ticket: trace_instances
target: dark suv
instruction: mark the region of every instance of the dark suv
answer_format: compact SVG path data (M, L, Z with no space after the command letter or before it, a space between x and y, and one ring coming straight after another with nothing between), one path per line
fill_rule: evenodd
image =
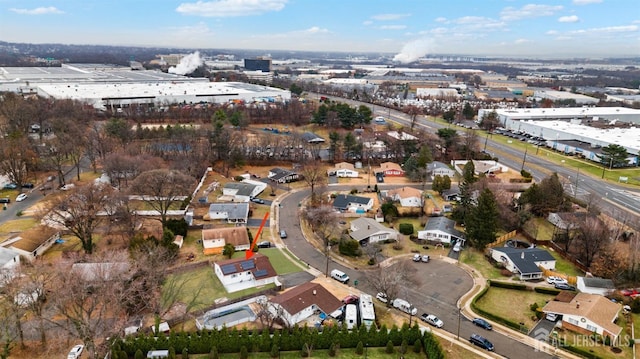
M494 346L493 345L490 341L483 337L477 334L472 334L469 340L472 344L473 344L489 351L493 351L494 350Z

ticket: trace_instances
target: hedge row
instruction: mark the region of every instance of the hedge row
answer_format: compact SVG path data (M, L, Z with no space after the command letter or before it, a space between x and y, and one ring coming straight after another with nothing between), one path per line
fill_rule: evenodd
M385 347L389 341L398 347L405 340L410 345L414 345L417 340L425 344L423 348L430 358L444 358L440 347L433 344L432 334L427 332L422 334L417 324L411 327L405 324L401 329L394 325L390 330L384 325L378 330L374 328L368 330L363 326L356 330L349 331L344 327L329 327L320 332L314 328L296 326L287 330L277 330L271 333L267 330L251 332L247 329L225 328L215 331L200 331L192 333L178 332L166 336L161 333L156 338L152 334L128 337L114 344L114 350L126 352L132 358L138 350L145 353L151 350L165 350L172 349L179 353L187 349L189 354L204 354L209 353L214 349L219 353L239 353L243 347L250 352L270 352L274 346L283 351L292 351L299 350L312 342L314 349L327 350L336 345L341 348L356 348L359 342L367 343L369 347Z
M562 346L562 349L572 352L579 355L584 358L589 359L600 359L601 357L588 350L572 346Z
M544 294L556 295L560 293L560 290L553 288L539 287L535 287L534 290L536 292Z
M527 286L523 284L517 283L512 283L496 281L491 281L490 279L489 284L490 286L508 289L521 290L528 290Z

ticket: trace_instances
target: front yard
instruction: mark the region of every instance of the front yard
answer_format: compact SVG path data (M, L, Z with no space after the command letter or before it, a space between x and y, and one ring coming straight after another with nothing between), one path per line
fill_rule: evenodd
M496 316L511 320L516 323L524 323L525 328L532 329L536 322L535 317L535 313L531 311L529 306L534 303L537 303L539 307L543 307L548 301L553 300L554 295L538 293L533 291L506 289L504 288L490 287L483 297L476 301L476 305L481 309Z

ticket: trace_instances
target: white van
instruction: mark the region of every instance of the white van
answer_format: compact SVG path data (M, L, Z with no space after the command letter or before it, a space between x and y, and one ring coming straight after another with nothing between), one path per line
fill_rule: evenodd
M405 300L401 299L394 299L392 303L393 307L411 315L416 315L417 313L417 309L410 304L410 303Z
M342 283L346 284L349 280L349 276L345 273L337 269L333 269L331 272L330 277Z
M355 304L347 304L345 310L345 322L348 330L351 330L357 327L357 308Z

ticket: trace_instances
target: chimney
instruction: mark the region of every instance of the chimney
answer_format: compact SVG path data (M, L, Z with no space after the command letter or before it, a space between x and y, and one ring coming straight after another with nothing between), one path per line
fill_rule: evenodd
M314 289L312 293L313 293L314 297L316 294L316 290Z
M577 300L576 305L576 309L579 309L580 308L580 304Z
M370 230L370 225L367 225L367 230Z
M524 259L524 251L522 251L521 254L521 259Z

